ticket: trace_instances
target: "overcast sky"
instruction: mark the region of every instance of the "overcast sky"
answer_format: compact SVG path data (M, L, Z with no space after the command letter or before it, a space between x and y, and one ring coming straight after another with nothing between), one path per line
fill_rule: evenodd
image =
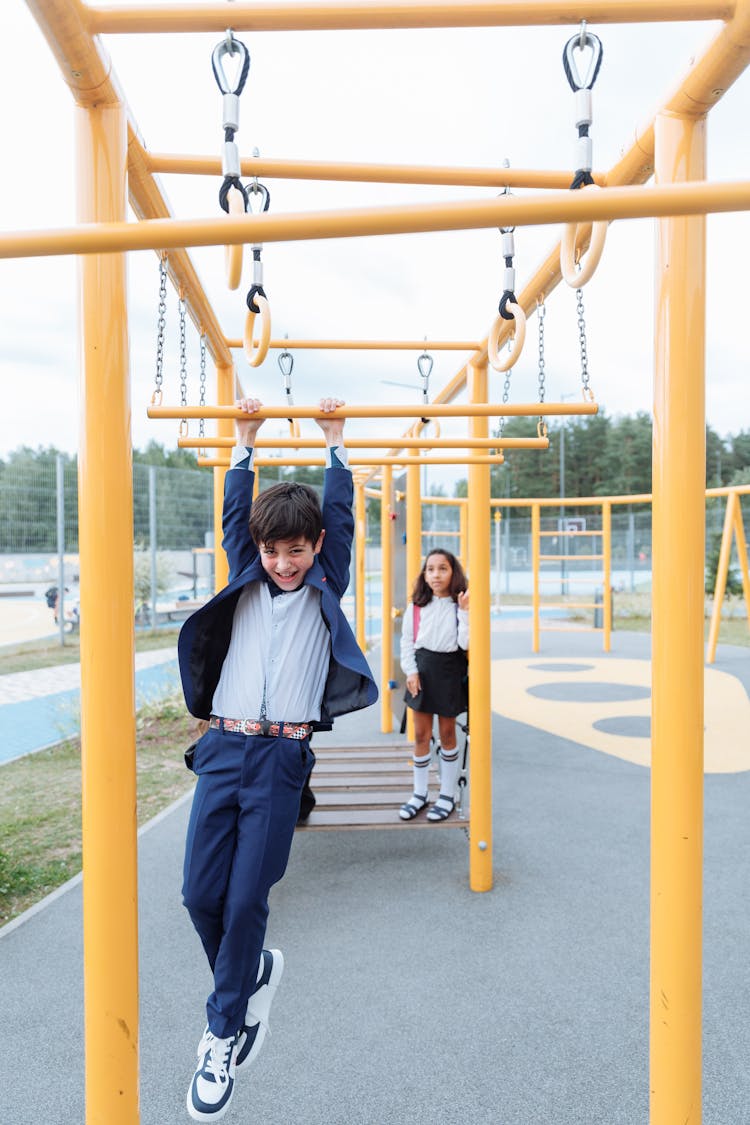
M561 29L240 34L252 56L237 140L243 156L257 146L263 157L499 167L506 157L513 168L574 168L574 98L564 76L560 54L574 27ZM267 245L262 255L275 336L480 339L487 333L503 288L500 234L494 230ZM5 397L0 416L0 456L22 443L76 449L78 427L76 262L58 258L0 262L0 360ZM75 219L74 102L23 0L5 0L0 17L0 94L3 106L4 166L1 227L7 230L70 226ZM600 404L612 415L652 409L654 222L643 220L610 225L603 261L585 294L592 387ZM221 148L221 100L211 70L211 53L220 36L109 37L106 45L147 147L156 152L218 154ZM604 44L604 61L594 91L594 167L606 171L674 88L719 28L715 23L690 25L592 27ZM708 218L707 421L722 434L750 428L745 262L750 224L747 214ZM416 353L299 353L294 356L295 402L306 405L327 391L357 402L420 400ZM151 423L145 416L155 373L158 261L151 251L129 255L133 443L142 447L152 438L174 445L178 423ZM274 213L403 202L490 198L494 190L268 181ZM745 73L709 119L709 176L717 181L747 178L749 81ZM580 394L574 293L562 285L550 297L546 326L547 400ZM193 252L198 272L228 335L240 336L251 269L246 265L240 290L230 294L223 280L223 250L218 247ZM161 178L175 214L185 218L217 215L220 177ZM556 231L545 227L515 231L518 290L552 246ZM242 385L271 405L283 401L276 352L255 372L237 355ZM511 401L536 398L536 319L532 319L523 356L512 373ZM179 401L176 296L170 289L164 402ZM466 357L436 353L430 389L436 393ZM189 329L189 398L198 400L198 342ZM351 423L350 434L401 432L401 423ZM502 397L502 376L490 372L491 400Z

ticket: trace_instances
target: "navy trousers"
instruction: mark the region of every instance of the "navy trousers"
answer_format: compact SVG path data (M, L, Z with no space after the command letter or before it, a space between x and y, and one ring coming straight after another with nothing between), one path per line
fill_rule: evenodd
M214 977L214 989L207 1001L208 1025L214 1034L225 1039L244 1025L247 1003L256 981L268 914L268 894L271 886L282 878L286 868L300 805L300 794L315 761L307 740L242 735L211 728L196 745L193 767L198 779L188 826L184 867L183 900L202 942Z

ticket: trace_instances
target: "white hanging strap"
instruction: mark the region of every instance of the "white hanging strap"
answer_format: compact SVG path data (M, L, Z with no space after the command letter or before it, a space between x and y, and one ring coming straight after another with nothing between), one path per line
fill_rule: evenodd
M566 43L563 53L563 63L566 76L575 96L575 126L578 134L574 162L576 169L570 190L594 186L592 171L593 161L590 131L592 123L592 90L600 69L603 56L603 49L600 39L586 30L586 21L582 21L580 32ZM561 242L560 260L563 279L573 288L580 288L593 276L602 254L608 225L606 221L593 222L590 246L584 263L577 246L578 224L570 223L565 226ZM587 70L582 78L576 60L576 51L582 55L586 50L590 50Z

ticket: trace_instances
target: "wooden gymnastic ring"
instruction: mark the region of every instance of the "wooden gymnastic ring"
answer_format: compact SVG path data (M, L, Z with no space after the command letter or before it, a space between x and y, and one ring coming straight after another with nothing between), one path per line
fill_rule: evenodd
M580 289L592 278L602 256L608 225L608 221L594 221L592 225L592 231L589 248L585 256L585 260L576 261L576 245L579 228L578 223L569 223L565 225L560 247L560 262L562 277L569 286L575 289Z
M243 260L243 244L225 245L225 269L228 288L234 291L239 287L242 272ZM227 196L228 213L230 217L234 217L245 214L245 201L242 193L234 187L230 187Z
M254 335L253 331L256 314L249 309L246 316L243 340L244 353L250 366L257 367L261 365L266 357L270 341L271 331L271 321L270 306L266 298L257 293L254 299L260 310L261 322L260 335L257 349L253 350Z
M508 370L517 362L525 342L526 326L526 318L522 308L518 305L509 301L506 305L506 311L511 312L515 325L515 331L513 347L506 359L502 360L498 351L498 338L502 326L508 322L500 313L494 320L488 335L488 359L493 368L501 373Z

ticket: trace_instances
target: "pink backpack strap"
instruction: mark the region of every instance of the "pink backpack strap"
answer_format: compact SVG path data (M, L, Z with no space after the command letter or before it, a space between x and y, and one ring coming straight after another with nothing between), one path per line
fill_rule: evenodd
M421 607L413 604L413 640L416 642L419 626L421 615Z

